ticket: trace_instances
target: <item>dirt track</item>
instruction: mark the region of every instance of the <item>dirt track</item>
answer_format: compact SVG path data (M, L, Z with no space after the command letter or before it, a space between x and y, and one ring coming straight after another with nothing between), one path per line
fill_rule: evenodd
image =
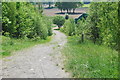
M17 52L14 56L11 56L3 59L2 72L3 79L4 78L69 78L69 74L67 72L66 74L64 70L62 70L63 62L62 64L63 59L62 59L60 51L67 41L66 36L62 33L58 31L53 31L54 33L54 35L51 42L44 44L37 45L32 48L22 51Z

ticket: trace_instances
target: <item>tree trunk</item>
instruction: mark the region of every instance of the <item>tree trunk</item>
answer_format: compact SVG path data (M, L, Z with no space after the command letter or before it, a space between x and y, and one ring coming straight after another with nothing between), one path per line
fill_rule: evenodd
M73 13L75 13L75 9L73 9Z
M81 40L83 43L84 41L84 33L82 33Z
M40 11L41 6L40 2L38 2L38 8Z
M58 25L58 28L59 30L61 26Z
M38 2L38 6L39 12L40 13L44 12L42 10L42 6L41 2Z
M69 10L70 12L71 14L71 10Z
M34 2L34 8L36 11L36 2Z
M94 44L96 43L96 38L95 36L93 40Z
M62 14L62 10L61 8L61 12Z
M51 7L51 3L49 1L49 9Z
M68 10L67 8L67 12L68 14Z

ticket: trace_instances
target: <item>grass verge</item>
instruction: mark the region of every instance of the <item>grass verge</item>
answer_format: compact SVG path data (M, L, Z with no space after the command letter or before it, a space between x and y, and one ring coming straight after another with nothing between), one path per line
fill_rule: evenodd
M81 7L85 7L89 8L90 6L90 4L85 4Z
M107 47L103 45L96 45L89 41L87 41L83 43L78 43L78 41L77 37L68 37L68 42L66 46L63 50L62 52L63 54L66 58L65 63L65 67L66 71L71 72L73 77L78 78L117 78L118 76L118 55L117 51L113 50L112 49Z
M31 47L35 45L45 43L50 41L51 39L51 37L48 37L47 40L37 40L23 39L12 39L8 37L2 36L1 51L0 49L1 53L0 51L0 56L2 56L3 57L12 55L12 52L20 50Z

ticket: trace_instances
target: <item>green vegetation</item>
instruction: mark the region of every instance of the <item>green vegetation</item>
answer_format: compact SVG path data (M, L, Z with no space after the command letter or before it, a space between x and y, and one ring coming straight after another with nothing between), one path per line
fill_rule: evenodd
M68 19L70 20L66 20L64 24L64 27L61 28L61 31L65 32L67 35L71 36L75 34L75 28L76 26L73 19Z
M59 29L65 22L65 21L64 17L60 16L55 16L53 20L53 23L57 25L58 25Z
M7 36L15 38L24 38L26 37L31 39L32 38L38 38L45 39L48 37L46 36L52 35L51 26L52 23L50 18L46 18L48 17L42 15L41 9L40 7L38 8L34 7L31 3L25 2L3 2L2 5L2 30L3 30L2 34L5 36Z
M7 56L11 55L12 52L23 49L28 47L33 46L40 43L48 42L50 40L49 37L50 36L52 35L52 30L51 26L52 22L51 18L47 17L42 14L42 10L41 5L42 4L38 3L38 7L35 7L32 3L28 2L3 2L2 5L2 35L4 35L0 37L2 37L2 41L1 46L2 46L2 50L0 54L0 55Z
M98 2L94 3L91 3L90 10L88 14L90 15L88 17L85 21L84 19L79 21L77 25L76 23L76 26L72 26L74 25L74 22L71 23L67 22L67 24L64 24L65 27L63 27L62 31L66 33L68 36L70 33L76 33L73 35L76 35L81 36L84 32L84 36L85 36L89 39L93 41L95 43L104 44L118 50L120 50L120 47L116 46L120 43L118 42L119 38L119 32L118 17L118 2L110 3L112 2L106 2L104 3L100 2L96 3ZM65 28L67 27L65 26L69 26L69 28ZM71 27L73 27L72 29L68 29ZM70 32L69 34L68 33L69 32Z
M67 10L67 14L69 11L70 13L72 9L74 14L76 8L83 6L83 3L81 2L56 2L56 4L55 4L58 8L59 9L61 10L61 14L64 9L64 11Z
M66 21L63 28L60 30L69 36L70 36L68 39L69 41L67 45L68 46L64 48L63 52L67 59L66 58L65 64L66 62L65 66L67 71L71 71L73 77L80 78L118 78L118 53L120 53L120 27L118 23L118 12L119 10L118 5L120 5L120 3L116 2L94 2L90 4L88 15L89 13L89 15L85 21L85 19L79 20L77 24L75 24L74 20L70 19ZM76 37L77 35L77 39Z
M91 32L93 37L93 41L96 42L97 40L101 42L106 45L113 47L117 49L116 45L118 44L116 40L120 40L118 38L119 27L118 22L118 2L110 3L112 2L108 2L104 3L91 3L90 10L90 15L89 19L90 17L90 22L88 22L92 24L90 25L91 29ZM97 4L97 8L96 6Z
M2 55L2 57L8 56L12 55L12 52L24 49L30 47L34 46L35 45L45 43L50 41L51 39L51 37L47 37L47 40L41 40L43 39L38 40L26 39L16 39L8 37L2 36L1 39L2 37L2 42L1 47L2 45L2 51L1 49L0 55Z
M104 45L96 45L90 41L86 41L86 42L80 44L78 43L79 37L78 37L72 36L74 37L68 37L68 42L66 46L63 50L62 52L66 59L65 62L65 69L66 71L70 71L71 72L73 77L78 78L117 78L118 76L118 52Z
M89 15L87 19L82 19L77 22L77 24L75 24L75 20L71 19L65 20L65 18L61 16L49 17L47 17L42 14L43 10L42 11L41 3L37 3L38 7L34 7L36 6L36 4L32 5L32 3L26 2L3 2L2 5L2 32L3 36L1 36L2 38L2 50L0 54L4 57L5 56L10 56L12 52L26 48L37 44L44 43L50 41L50 37L48 37L52 35L52 28L51 30L52 24L52 19L54 24L58 25L59 29L62 25L63 26L60 30L69 36L68 38L68 42L64 49L62 51L66 58L65 62L65 66L66 70L71 72L73 77L78 78L118 78L118 56L120 52L120 27L118 23L119 21L120 23L118 16L119 18L120 7L120 2L92 2L89 6ZM77 7L82 6L82 3L78 2L57 2L56 5L61 11L62 13L62 10L67 10L67 12L71 12L71 10L73 10L73 14Z
M85 7L89 8L90 6L90 4L85 4L81 7Z

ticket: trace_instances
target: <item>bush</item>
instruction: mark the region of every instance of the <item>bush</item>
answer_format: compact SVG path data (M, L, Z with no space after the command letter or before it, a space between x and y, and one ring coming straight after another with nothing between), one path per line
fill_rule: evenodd
M118 13L118 2L112 2L114 3L109 2L105 2L104 4L104 2L100 3L99 2L97 3L92 3L90 7L90 13L89 11L90 17L90 22L89 20L90 25L89 25L91 28L91 37L92 35L94 40L95 39L98 41L102 41L100 42L106 45L113 47L111 48L115 48L117 49L116 45L118 44L116 40L118 39L119 41L118 36L119 29L118 24L118 16L119 18Z
M66 33L66 34L70 36L75 35L75 27L76 27L75 23L73 19L70 19L66 21L63 28L60 30L62 31Z
M17 12L16 9L16 3L15 2L9 3L5 2L7 3L2 3L2 30L5 32L9 32L11 37L13 34L13 33L17 32L16 31L16 29L17 27L15 23L16 23L16 18L15 17L17 13L15 12ZM3 34L4 34L4 33L3 32Z
M83 33L87 33L89 30L88 31L89 27L87 22L89 21L87 20L81 19L83 20L79 20L76 26L76 30L75 30L77 35L79 35Z
M58 25L59 29L65 22L65 21L64 17L60 16L55 16L53 20L53 23L57 25Z
M51 36L52 34L52 26L51 28L52 21L51 17L45 17L44 15L44 22L45 24L47 20L47 24L46 24L48 31L48 36Z
M69 35L73 35L74 33L74 32L78 35L80 35L83 31L86 34L90 35L86 37L88 37L88 38L93 40L94 43L104 44L109 46L115 49L120 50L119 45L120 41L119 43L119 36L118 36L120 33L118 32L120 32L118 24L119 20L118 22L119 17L118 14L118 10L119 8L118 7L120 3L118 2L112 2L114 3L108 2L104 2L106 3L101 2L100 4L100 2L94 3L95 2L91 3L89 10L89 15L86 21L82 20L80 20L78 24L77 24L74 29L74 27L71 27L72 24L72 26L75 24L70 22L72 21L66 21L64 25L64 29L63 27L61 30Z
M38 40L38 37L42 39L46 39L48 35L49 36L53 34L52 33L51 24L52 24L51 19L48 20L45 16L44 17L40 11L36 8L35 10L35 7L30 3L26 2L22 3L24 2L15 2L11 3L7 2L3 2L2 7L3 8L2 15L2 26L3 34L4 36L8 36L16 38L37 38Z
M35 29L37 36L38 36L42 39L46 39L48 34L48 30L46 26L48 26L44 23L43 22L41 19L41 18L38 17L36 21Z

